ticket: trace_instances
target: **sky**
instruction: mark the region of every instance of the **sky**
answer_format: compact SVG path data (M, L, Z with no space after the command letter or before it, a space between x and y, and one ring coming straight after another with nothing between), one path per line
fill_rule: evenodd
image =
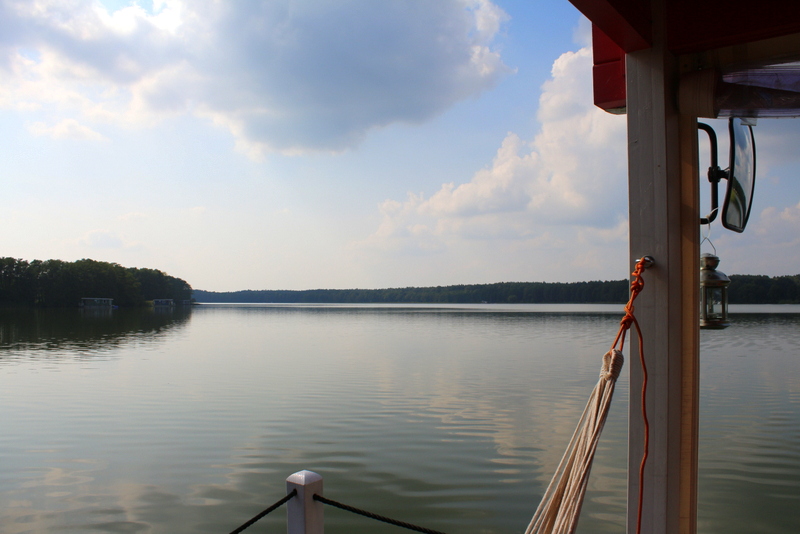
M0 256L71 261L83 258L158 269L205 290L410 287L512 281L620 280L629 274L628 253L625 117L608 114L592 106L590 25L567 0L256 0L223 2L216 0L0 0ZM755 130L758 160L756 192L750 222L743 235L726 231L717 222L706 231L728 274L800 274L800 150L800 120L759 120ZM720 161L727 161L727 130L724 121L710 121L720 135ZM701 136L701 154L709 151Z

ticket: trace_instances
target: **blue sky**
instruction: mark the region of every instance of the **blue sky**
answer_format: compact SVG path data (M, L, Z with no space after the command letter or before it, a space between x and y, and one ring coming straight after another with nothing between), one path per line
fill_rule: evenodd
M400 287L507 281L570 281L623 278L628 274L625 120L592 107L589 26L567 0L381 0L286 0L227 2L168 0L132 3L122 1L0 0L0 255L29 259L95 259L129 266L157 268L206 290ZM760 120L756 129L759 172L753 215L745 234L733 234L714 224L710 235L727 272L777 275L800 273L800 155L795 148L800 128L795 120ZM723 146L727 146L725 123L715 122Z

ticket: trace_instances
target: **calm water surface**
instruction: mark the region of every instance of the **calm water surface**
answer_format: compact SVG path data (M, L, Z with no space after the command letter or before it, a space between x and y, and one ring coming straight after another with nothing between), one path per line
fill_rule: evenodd
M518 533L524 530L576 424L618 326L621 306L520 306L438 307L422 306L204 306L162 313L142 310L87 314L74 310L44 311L0 310L0 531L7 533L72 532L227 533L285 494L285 477L307 468L323 475L326 497L450 533ZM702 331L699 531L706 533L800 533L800 307L736 308L735 325L724 331ZM578 532L625 532L627 371L623 372L596 460ZM327 507L326 530L332 533L403 532L395 528ZM246 532L285 532L285 509L279 509Z

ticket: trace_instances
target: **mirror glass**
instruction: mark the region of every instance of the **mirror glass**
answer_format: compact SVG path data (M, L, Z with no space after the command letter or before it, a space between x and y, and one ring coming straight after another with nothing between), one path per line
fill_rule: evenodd
M722 210L722 223L724 227L737 232L743 232L749 218L755 182L756 161L755 156L755 145L752 127L740 118L730 118L729 123L729 129L731 142L728 184Z

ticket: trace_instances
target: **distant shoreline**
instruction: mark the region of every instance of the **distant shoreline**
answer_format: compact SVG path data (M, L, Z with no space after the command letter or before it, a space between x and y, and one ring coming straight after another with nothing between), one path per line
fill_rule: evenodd
M374 289L255 290L220 292L193 289L193 299L198 302L211 303L271 303L280 304L325 303L448 304L511 304L515 303L538 304L624 304L628 298L628 281L624 280L562 283L556 282L504 282L484 284ZM763 275L732 275L729 293L731 304L800 304L800 275L771 277Z

